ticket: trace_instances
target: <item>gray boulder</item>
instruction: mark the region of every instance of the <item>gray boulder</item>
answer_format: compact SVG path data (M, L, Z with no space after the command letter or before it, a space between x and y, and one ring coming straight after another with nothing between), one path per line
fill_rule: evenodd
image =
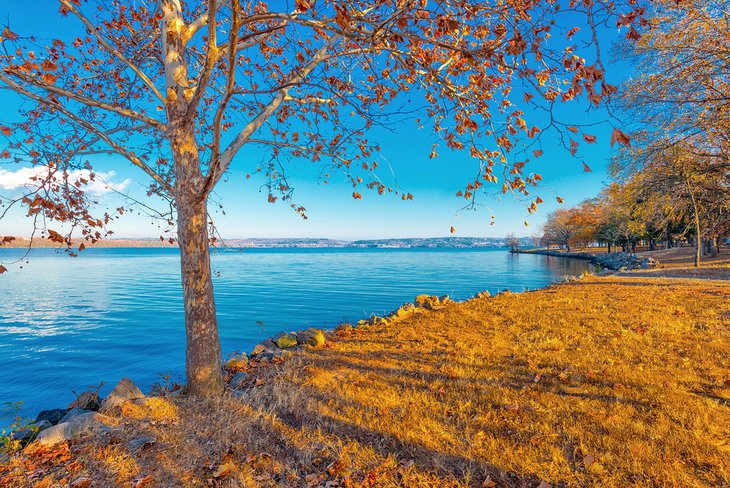
M235 371L242 371L248 369L249 365L249 357L244 353L235 355L227 360L225 364L224 363L224 368L232 372Z
M293 354L292 351L284 349L277 349L273 351L260 353L256 357L259 361L272 363L279 362L283 362L292 357Z
M274 354L278 348L271 338L269 338L255 346L251 354L253 356L262 354L266 353L270 354Z
M229 383L229 387L234 390L238 390L242 388L249 376L247 373L239 372L234 375Z
M101 421L103 416L95 412L87 412L74 417L70 421L57 424L40 432L35 441L37 443L43 446L49 447L57 444L75 439L84 434L95 432L106 428Z
M86 410L98 410L100 407L100 401L99 396L97 391L88 390L82 393L70 404L69 403L68 409L78 408Z
M62 423L67 422L80 415L91 412L91 410L88 410L80 408L73 408L67 411L66 415L57 423Z
M285 349L290 348L296 346L298 342L296 334L288 333L281 333L276 335L273 339L273 341L279 349Z
M133 381L128 378L124 378L119 381L112 391L103 401L101 407L102 411L119 406L126 401L144 398L145 396Z
M30 442L37 437L39 433L53 426L49 420L43 420L39 422L35 422L27 427L20 429L14 433L13 438L18 441L25 444Z
M44 421L49 421L53 425L59 423L63 417L68 413L68 409L52 409L48 410L44 410L40 412L34 422L37 423Z
M323 331L319 329L309 328L311 329L304 330L297 332L297 338L298 342L302 344L316 347L320 347L324 345L326 341L325 335Z

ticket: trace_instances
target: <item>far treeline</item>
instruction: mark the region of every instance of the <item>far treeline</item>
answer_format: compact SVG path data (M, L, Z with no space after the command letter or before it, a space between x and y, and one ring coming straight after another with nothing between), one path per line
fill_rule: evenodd
M610 250L634 251L638 243L647 243L650 249L674 246L687 241L695 247L695 265L699 266L702 255L715 255L730 235L730 80L730 50L725 1L709 1L701 8L668 8L652 19L653 25L641 39L621 47L621 55L633 61L636 75L619 90L619 101L625 121L636 124L631 145L623 147L610 166L611 181L596 198L586 200L576 207L558 210L550 214L544 227L542 245L555 244L571 247L596 242L606 243Z

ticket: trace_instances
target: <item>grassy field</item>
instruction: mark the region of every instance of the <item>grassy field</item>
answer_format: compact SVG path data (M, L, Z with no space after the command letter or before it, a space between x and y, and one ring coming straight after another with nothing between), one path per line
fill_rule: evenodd
M659 268L634 273L635 276L680 277L730 280L730 250L723 248L722 252L713 257L707 256L701 256L701 264L699 268L694 267L694 248L674 248L647 252L640 254L652 257L660 262Z
M249 386L238 398L230 394L211 402L182 397L149 399L144 405L130 405L119 415L108 417L109 431L71 444L15 455L0 468L0 484L53 486L92 482L91 486L373 486L475 487L640 486L730 486L730 286L725 281L630 277L590 277L538 291L475 299L431 311L422 310L369 330L342 328L325 348L310 349L285 363L251 368Z

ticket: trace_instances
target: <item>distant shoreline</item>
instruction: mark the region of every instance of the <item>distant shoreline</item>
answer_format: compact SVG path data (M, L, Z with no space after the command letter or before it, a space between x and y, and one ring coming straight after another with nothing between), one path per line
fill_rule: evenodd
M322 238L267 238L225 239L222 247L239 248L352 248L365 249L369 248L388 249L428 248L432 249L443 248L481 249L488 248L503 248L508 246L505 238L483 237L436 237L434 238L416 238L382 239L348 241ZM72 248L77 248L83 244L85 248L176 248L178 243L154 239L103 239L94 244L85 242L81 239L73 239ZM17 238L0 248L60 248L59 244L44 238L34 238L32 242L27 238Z

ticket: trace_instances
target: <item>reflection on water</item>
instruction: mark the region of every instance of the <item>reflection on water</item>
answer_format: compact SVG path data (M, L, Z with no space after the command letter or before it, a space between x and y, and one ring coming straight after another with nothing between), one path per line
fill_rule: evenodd
M31 414L44 407L65 406L74 398L72 392L106 381L105 394L121 376L130 376L145 389L166 372L178 377L184 365L184 322L177 250L171 249L92 249L75 259L46 250L34 251L24 269L14 268L0 278L0 402L25 400L24 413ZM223 351L248 351L260 340L279 330L313 326L330 328L344 321L356 321L373 313L383 314L423 292L463 299L485 289L493 293L506 289L517 291L541 287L564 276L580 274L590 266L586 262L534 255L512 255L503 250L406 250L299 249L293 250L246 250L242 252L222 252L214 255L215 287ZM0 253L4 261L23 252L4 248Z

